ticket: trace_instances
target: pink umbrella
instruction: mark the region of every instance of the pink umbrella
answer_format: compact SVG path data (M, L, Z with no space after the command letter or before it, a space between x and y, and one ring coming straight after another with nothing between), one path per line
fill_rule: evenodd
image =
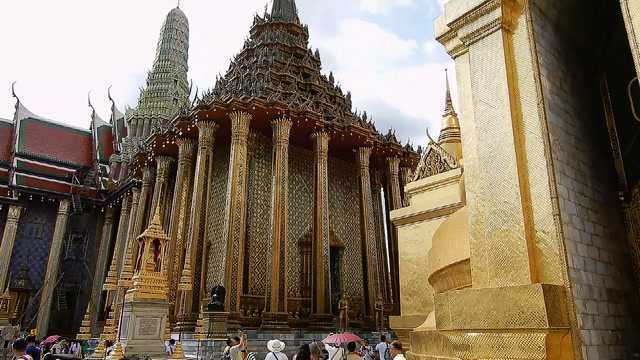
M44 341L42 341L40 345L43 347L54 344L62 337L58 335L48 336Z
M353 342L357 342L362 340L360 337L354 334L349 332L345 332L345 333L334 334L329 336L323 340L323 343L328 344L335 344L340 345L346 343Z

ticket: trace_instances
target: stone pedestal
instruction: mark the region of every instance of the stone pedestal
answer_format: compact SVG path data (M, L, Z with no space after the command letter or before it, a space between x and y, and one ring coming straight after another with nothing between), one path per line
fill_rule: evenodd
M208 334L208 338L216 340L221 339L226 339L228 335L228 328L229 312L204 312L204 319L205 323L204 326Z
M263 315L263 321L261 327L261 331L278 332L286 332L290 329L288 323L289 313L284 313L264 312Z
M140 300L124 303L124 311L121 325L120 325L122 340L126 345L126 352L128 356L136 354L140 355L144 354L149 355L153 358L166 358L163 334L168 318L168 301Z

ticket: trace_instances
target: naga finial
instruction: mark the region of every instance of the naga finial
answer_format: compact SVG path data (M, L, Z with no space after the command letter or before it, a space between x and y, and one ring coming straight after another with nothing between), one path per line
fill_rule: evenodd
M96 112L96 111L93 105L92 104L90 96L91 95L91 91L89 91L87 96L88 102L88 108L89 106L92 110L92 116L94 116Z
M430 142L430 144L432 143L436 143L432 137L431 136L429 132L429 128L427 128L426 131L427 136Z
M11 85L12 96L15 98L19 101L19 99L17 95L16 94L15 89L15 85L17 82L18 81L13 81Z

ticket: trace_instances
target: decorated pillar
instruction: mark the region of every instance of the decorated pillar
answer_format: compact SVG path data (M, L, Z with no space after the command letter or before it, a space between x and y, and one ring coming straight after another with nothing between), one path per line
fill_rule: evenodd
M125 252L123 259L123 265L119 274L118 281L118 286L121 287L127 284L132 278L134 269L133 264L134 259L133 255L136 242L136 221L139 207L140 193L140 189L134 187L131 191L132 194L131 199L130 220L128 221Z
M3 233L2 242L0 245L0 283L1 291L4 291L8 281L11 259L16 236L18 225L22 211L22 207L18 205L10 205L7 215L4 232Z
M380 170L374 169L372 176L372 199L374 215L376 235L375 235L378 252L377 251L378 263L378 272L380 275L380 289L383 299L386 303L393 303L393 298L391 282L391 275L388 262L386 260L388 257L388 249L386 241L386 236L384 222L385 213L382 204L382 175Z
M155 213L157 206L159 211L159 215L161 219L165 219L165 207L168 190L168 178L170 174L171 168L175 160L171 157L162 155L155 158L156 162L156 174L154 190L148 217L150 222Z
M253 115L237 110L229 115L231 122L231 142L226 203L223 237L226 241L225 268L225 286L227 293L225 308L231 313L235 315L240 311L240 303L242 292L244 246L246 235L247 185L247 147L250 122Z
M314 179L314 201L312 259L312 264L313 268L312 273L312 307L313 315L318 321L322 321L323 318L327 319L331 315L330 300L330 239L328 193L328 154L329 136L327 132L321 130L312 134L314 157L314 166L315 170Z
M179 138L177 142L179 154L175 186L172 209L173 209L169 229L169 245L167 263L169 290L170 315L174 321L173 317L175 313L176 292L184 260L185 245L187 236L186 230L189 224L189 220L191 199L193 176L193 169L194 151L196 147L196 140L185 138Z
M105 212L99 251L94 275L90 302L88 306L92 308L91 311L87 311L87 314L92 315L92 319L88 319L93 325L95 317L101 307L100 301L102 298L101 293L107 267L109 256L109 252L113 227L114 214L115 210L113 207L108 207Z
M186 248L184 264L181 274L180 282L178 286L179 298L179 322L182 329L191 329L195 326L196 316L199 310L200 288L199 261L207 261L198 257L198 251L201 247L204 240L206 215L207 173L212 156L215 134L219 126L214 121L198 121L197 126L199 131L197 156L193 188L193 197L191 202L189 236Z
M130 234L134 240L141 234L147 222L147 216L148 212L154 212L150 207L150 197L152 196L153 186L155 179L155 170L149 166L145 166L142 171L143 172L142 187L141 187L138 205L136 212L135 225L131 234ZM133 246L133 259L137 259L137 247Z
M375 304L381 296L379 286L380 283L377 268L377 249L375 235L375 228L369 164L371 152L371 148L367 147L362 147L357 149L356 156L359 172L360 186L360 205L362 245L365 259L366 287L366 303L367 315L371 317L375 314Z
M389 248L390 275L391 281L391 298L392 302L395 306L394 312L399 312L400 287L399 284L399 265L398 246L397 231L394 225L388 220ZM387 175L388 179L389 199L388 198L389 211L395 210L403 207L400 186L400 158L396 157L389 157L387 160L388 170Z
M272 191L271 238L272 242L271 253L271 286L267 289L266 304L266 311L263 317L263 327L273 327L284 328L288 327L287 320L287 285L288 233L288 176L289 172L288 167L289 140L292 123L288 117L281 117L272 121L274 157L272 176Z
M51 311L51 306L53 299L54 291L58 278L58 268L61 252L65 237L69 215L70 207L70 201L67 199L60 200L54 232L49 254L45 276L41 290L36 327L38 336L43 337L47 335L48 328Z

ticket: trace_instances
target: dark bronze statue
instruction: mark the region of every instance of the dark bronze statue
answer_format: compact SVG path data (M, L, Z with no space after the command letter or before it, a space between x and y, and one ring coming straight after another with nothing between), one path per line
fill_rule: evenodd
M226 295L226 289L222 286L218 285L213 288L211 292L211 302L207 305L207 310L211 312L223 312L224 310L225 299Z

